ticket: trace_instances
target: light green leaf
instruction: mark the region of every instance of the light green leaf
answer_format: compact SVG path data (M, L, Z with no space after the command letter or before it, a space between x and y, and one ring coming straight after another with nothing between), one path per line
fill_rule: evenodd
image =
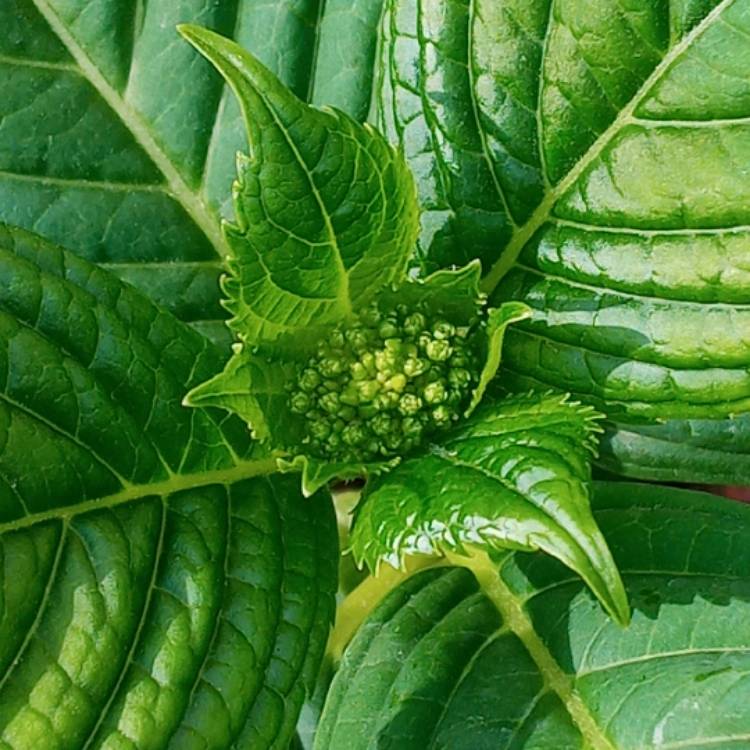
M399 464L400 458L384 461L365 463L333 463L324 461L313 456L304 456L300 455L291 460L279 459L279 465L282 471L302 472L302 492L307 497L312 495L333 480L341 480L366 479L375 477L388 471Z
M597 484L593 499L593 510L619 567L633 607L633 620L626 630L611 621L576 577L553 559L536 554L506 554L496 568L476 568L477 580L466 569L438 568L417 574L387 596L351 642L333 684L316 737L316 748L323 750L362 750L375 746L462 750L629 750L700 749L733 750L745 747L750 733L747 674L750 667L750 553L745 541L750 533L750 508L701 494L637 484Z
M502 303L498 308L488 310L486 327L487 341L487 350L486 361L481 373L479 382L473 393L472 400L467 411L467 416L473 412L482 400L488 387L497 374L501 361L503 343L506 330L510 324L529 318L531 314L530 308L523 303L515 302Z
M235 174L235 153L248 147L239 107L213 68L179 38L174 28L180 23L198 23L231 37L251 51L303 99L334 104L359 118L369 105L377 21L373 0L354 0L345 4L315 0L244 0L210 3L194 0L149 3L103 0L92 5L82 0L4 0L0 7L0 220L28 228L117 273L202 332L227 339L217 282L227 250L219 228L221 216L232 216L229 186ZM339 54L348 60L336 77L330 74Z
M520 391L555 388L587 400L621 421L725 418L750 410L750 279L747 254L750 193L743 171L750 152L750 53L750 7L736 0L603 2L531 0L424 0L386 0L379 84L379 113L391 139L401 144L417 178L424 213L420 252L427 268L466 262L468 253L483 259L491 305L516 298L534 309L532 318L508 332L504 356L505 382Z
M337 559L336 528L330 503L323 496L304 501L294 478L266 477L276 466L251 443L245 424L218 411L181 407L184 391L216 373L222 359L208 341L108 273L25 232L0 227L0 592L0 745L13 748L170 747L185 750L209 747L286 748L305 694L312 689L333 614Z
M250 140L250 158L238 160L239 178L234 190L237 225L228 227L225 233L230 247L230 276L224 284L233 332L249 345L268 344L292 353L305 349L327 328L347 319L369 303L381 288L403 279L407 261L413 250L418 229L418 209L413 179L402 157L375 131L334 110L324 111L305 105L278 81L258 60L231 41L199 27L184 26L180 32L215 65L235 91L243 109Z
M222 371L209 380L192 389L182 402L187 406L198 407L219 407L239 416L251 429L255 438L259 440L270 440L274 446L292 445L300 439L298 419L289 409L289 394L284 385L293 381L296 370L294 365L278 360L271 360L259 354L248 355L242 345L236 344L234 353Z
M565 397L534 395L514 398L482 408L468 421L421 455L407 460L368 487L357 511L351 536L351 547L356 559L376 571L383 560L398 568L407 555L436 555L449 551L463 552L467 546L489 549L540 549L556 557L584 578L610 614L623 623L628 620L628 608L619 575L589 509L590 458L596 438L598 416L591 408L569 403Z
M383 309L392 308L399 304L414 308L421 304L426 305L433 314L446 316L458 325L465 324L475 318L486 299L480 290L481 274L481 264L477 261L473 261L460 268L441 269L425 277L411 277L404 284L384 289L379 298Z

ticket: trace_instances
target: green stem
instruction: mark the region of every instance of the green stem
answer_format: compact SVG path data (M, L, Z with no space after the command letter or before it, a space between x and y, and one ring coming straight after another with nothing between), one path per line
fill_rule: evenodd
M335 627L329 640L327 656L337 666L340 662L345 649L363 622L388 593L413 574L425 568L444 566L448 563L444 557L434 557L420 556L407 558L402 569L395 569L387 565L382 566L376 575L368 577L353 590L338 607Z

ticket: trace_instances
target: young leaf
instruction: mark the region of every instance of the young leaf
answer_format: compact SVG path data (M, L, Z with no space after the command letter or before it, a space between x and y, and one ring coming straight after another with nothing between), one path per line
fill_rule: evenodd
M487 358L481 373L479 382L474 392L471 403L467 411L467 416L473 412L481 401L489 385L496 375L501 363L502 348L506 329L513 323L521 321L531 316L531 309L526 305L519 302L506 302L496 308L488 310L487 331Z
M333 613L337 552L335 518L326 499L303 500L295 478L265 477L276 465L251 443L244 424L219 412L181 407L184 390L215 374L222 356L208 341L113 276L25 232L0 226L0 592L0 735L4 744L15 747L168 746L193 748L241 746L260 750L288 744L304 694L313 687Z
M633 606L633 620L626 630L611 621L571 572L547 556L508 553L497 567L478 572L479 582L464 569L440 568L418 573L388 595L350 643L335 679L315 738L318 750L362 750L375 746L462 750L481 748L552 750L629 750L636 748L713 748L727 750L745 747L750 730L748 671L750 667L750 553L744 541L750 533L750 509L701 494L645 485L598 483L592 499L593 511L617 562Z
M742 175L750 143L748 78L750 17L745 2L714 0L698 3L605 0L601 2L530 0L472 3L449 0L386 0L379 90L380 118L415 170L424 211L421 249L426 267L467 262L467 251L484 259L485 287L493 304L517 298L534 308L534 317L510 330L505 347L506 383L519 391L554 388L575 394L623 421L726 418L750 409L750 281L747 260L750 188Z
M249 425L255 438L279 446L293 444L301 439L298 420L289 410L289 394L284 385L293 381L296 371L293 364L269 360L261 355L247 356L241 345L235 345L235 352L222 371L206 382L199 385L189 392L183 402L186 406L199 407L219 407L237 415Z
M621 622L628 622L629 611L619 574L589 509L590 456L596 437L598 416L591 408L568 403L566 397L531 395L510 399L480 408L472 419L430 448L426 455L414 457L368 487L357 511L351 536L353 555L375 571L383 560L398 568L408 554L436 555L448 551L463 553L467 547L542 550L556 557L584 578L610 614Z
M243 110L250 140L250 158L238 160L238 181L234 189L237 224L225 230L230 249L230 277L224 285L232 330L246 345L272 344L289 352L303 350L327 328L349 318L368 304L382 287L401 281L418 232L418 209L413 179L400 153L390 147L379 133L334 110L322 111L304 104L279 82L256 58L231 41L199 27L182 26L180 32L215 65L235 91Z
M248 147L241 114L232 94L208 63L175 35L176 24L195 22L229 36L251 51L300 97L322 104L332 103L359 119L369 105L377 20L370 0L347 2L349 13L343 13L340 3L317 0L286 0L203 3L190 0L163 3L109 2L96 5L96 12L65 0L2 0L0 14L0 220L31 229L87 259L101 263L200 330L227 339L217 282L226 250L219 219L233 212L228 188L235 173L235 153ZM346 58L339 76L330 75L338 54Z

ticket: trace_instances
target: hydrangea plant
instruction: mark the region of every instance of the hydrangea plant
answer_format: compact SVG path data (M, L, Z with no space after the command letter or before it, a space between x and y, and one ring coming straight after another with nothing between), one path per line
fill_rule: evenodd
M0 475L0 744L20 748L145 747L356 750L373 746L512 747L558 750L743 746L750 735L748 667L749 508L695 492L616 480L618 476L706 485L749 482L747 182L750 6L738 0L547 1L271 0L262 3L14 0L0 4ZM300 478L367 475L346 539L353 556L372 570L354 589L340 557L336 521L346 512L339 492L302 497ZM245 108L245 124L232 91L174 30L188 19L230 35L271 67L279 81L243 51L197 29L187 31L232 81ZM232 355L221 408L184 407L183 398L217 376ZM252 139L232 201L233 154L247 148L246 123ZM338 668L333 684L316 683L324 652ZM595 451L614 476L590 481ZM490 382L505 321L526 314L505 330L501 368ZM353 117L304 105L336 104ZM386 137L356 123L368 118Z
M222 373L188 393L185 403L194 407L219 406L242 416L254 434L279 456L279 468L302 471L304 493L310 495L331 479L373 476L397 465L401 458L474 411L498 369L505 327L530 315L529 307L514 301L489 309L480 290L481 264L476 260L459 269L439 271L425 278L411 278L406 271L419 231L419 210L413 178L399 150L389 145L378 132L338 111L309 108L287 90L257 60L230 42L202 29L184 27L181 32L215 64L235 89L245 110L252 157L239 156L234 194L235 222L224 226L231 254L223 287L235 342L233 355ZM271 152L284 154L284 181L271 187L268 163L259 156Z

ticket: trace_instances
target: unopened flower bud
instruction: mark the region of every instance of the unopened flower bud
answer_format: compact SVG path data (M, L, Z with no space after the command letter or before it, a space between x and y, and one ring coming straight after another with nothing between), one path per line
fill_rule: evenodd
M315 390L319 386L322 381L321 375L315 370L309 368L304 370L299 379L299 385L302 390L309 393Z
M455 388L463 388L471 383L471 373L464 368L451 368L448 374L448 380L451 386Z
M431 340L426 347L426 353L429 359L435 362L442 362L447 360L451 356L453 349L447 341L443 340Z
M308 410L310 408L311 402L309 395L303 392L297 392L291 399L290 404L292 412L299 414L305 414Z
M452 338L455 335L456 331L455 327L451 324L445 321L440 321L434 325L432 331L435 338L439 340L444 340Z
M331 414L337 414L341 408L340 399L338 394L334 392L329 392L320 397L319 402L322 409Z
M398 408L400 413L405 416L416 414L423 406L422 398L414 394L408 393L401 396L398 403Z
M429 383L424 389L423 394L425 402L433 405L442 403L446 398L447 394L446 389L443 383L439 381Z
M424 315L420 313L413 313L406 318L403 325L403 328L407 335L414 337L419 335L426 328L426 320Z

